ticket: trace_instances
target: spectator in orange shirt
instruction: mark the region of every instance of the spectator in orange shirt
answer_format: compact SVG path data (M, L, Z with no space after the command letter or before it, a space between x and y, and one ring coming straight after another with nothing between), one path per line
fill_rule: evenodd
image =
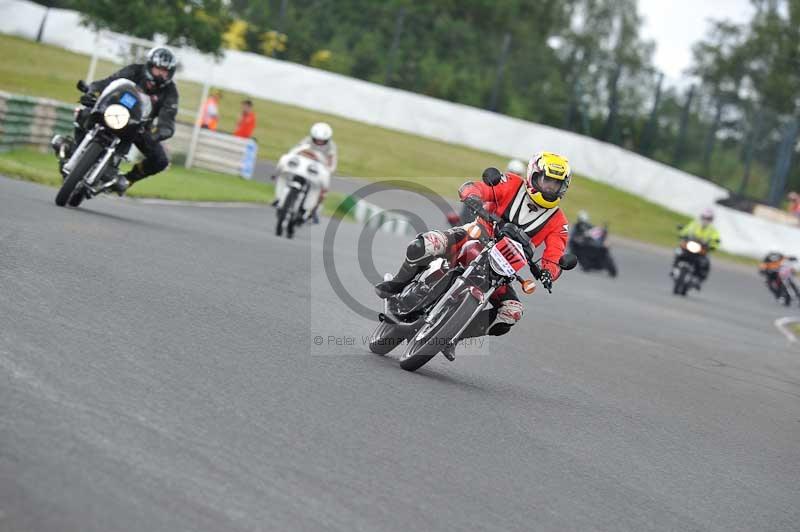
M237 125L234 135L239 137L250 138L254 132L256 121L255 113L253 111L253 105L251 100L244 100L242 103L242 113Z
M200 120L200 126L205 129L216 131L219 119L219 101L221 98L221 92L217 90L214 90L204 103Z

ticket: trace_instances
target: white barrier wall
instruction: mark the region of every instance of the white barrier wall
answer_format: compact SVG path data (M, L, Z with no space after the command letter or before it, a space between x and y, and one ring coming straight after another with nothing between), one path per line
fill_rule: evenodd
M678 212L691 216L728 195L726 190L710 182L606 143L584 136L470 107L378 85L312 68L244 52L227 51L223 60L213 66L213 85L280 102L338 115L351 119L522 159L541 148L567 154L577 172L622 189ZM724 250L755 256L777 249L800 255L800 230L765 221L734 210L715 206ZM43 38L45 42L89 55L94 49L95 37L91 31L79 25L77 12L51 9ZM34 38L45 9L25 0L0 0L0 31ZM181 79L204 82L209 70L209 58L189 50L180 50Z

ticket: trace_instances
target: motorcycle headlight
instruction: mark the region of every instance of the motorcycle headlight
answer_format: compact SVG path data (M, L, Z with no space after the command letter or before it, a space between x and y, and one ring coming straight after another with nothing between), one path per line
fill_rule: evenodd
M104 113L104 120L107 126L113 129L118 130L123 128L128 124L130 117L130 113L128 109L119 104L112 104L107 107Z
M287 162L287 166L291 168L297 167L299 164L299 160L296 158L292 158Z
M693 241L689 241L688 243L687 241L686 247L687 251L691 252L696 254L701 252L702 250L702 245L697 242Z

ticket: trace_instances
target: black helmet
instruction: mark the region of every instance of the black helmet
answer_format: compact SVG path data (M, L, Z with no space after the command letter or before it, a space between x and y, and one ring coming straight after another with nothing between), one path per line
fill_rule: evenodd
M177 60L172 51L165 47L154 47L148 52L147 56L145 74L147 80L155 84L155 88L160 88L167 84L171 83L177 67ZM163 79L154 77L151 71L152 67L157 67L166 69L168 73L167 78Z

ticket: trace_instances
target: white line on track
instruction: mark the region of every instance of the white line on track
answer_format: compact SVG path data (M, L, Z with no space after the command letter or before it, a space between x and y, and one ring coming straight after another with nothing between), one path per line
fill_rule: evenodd
M798 342L798 338L787 325L791 323L800 323L800 317L796 317L788 316L790 317L785 317L775 320L774 324L778 329L787 339L791 343Z

